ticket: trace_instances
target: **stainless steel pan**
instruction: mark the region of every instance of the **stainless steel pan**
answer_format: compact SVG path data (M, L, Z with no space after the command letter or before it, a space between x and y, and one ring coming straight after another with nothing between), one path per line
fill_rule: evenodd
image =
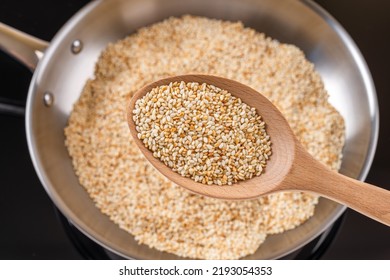
M160 252L137 244L131 235L120 229L98 210L75 176L69 156L64 144L64 129L73 104L77 99L86 80L92 76L95 63L100 53L108 43L122 38L140 28L168 17L190 14L228 20L240 20L245 24L283 42L295 44L302 49L320 73L330 94L331 103L341 112L346 122L346 141L341 172L355 178L364 179L369 169L376 146L378 131L378 110L375 89L368 69L358 49L343 28L328 14L313 2L293 0L157 0L104 0L92 2L80 11L59 31L50 44L0 25L0 46L35 71L30 86L26 108L26 127L29 149L36 171L49 196L64 215L86 235L109 250L123 257L141 259L173 259L175 255ZM247 258L254 259L266 259L279 258L301 247L322 233L341 215L345 207L325 199L321 199L313 218L294 230L269 237L256 253Z

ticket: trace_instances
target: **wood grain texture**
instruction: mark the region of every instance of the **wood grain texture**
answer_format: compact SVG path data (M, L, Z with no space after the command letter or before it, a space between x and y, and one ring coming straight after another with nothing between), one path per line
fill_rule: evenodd
M252 199L267 194L280 191L303 191L312 192L336 201L349 207L371 218L390 226L390 191L350 178L333 171L313 158L302 146L294 135L287 121L276 107L265 97L253 89L235 81L215 76L194 74L166 78L147 85L135 93L128 106L127 118L130 131L136 143L146 158L159 172L178 185L198 194L221 199ZM264 174L245 181L240 181L230 186L205 185L188 178L184 177L173 171L158 159L153 156L151 151L147 149L138 137L133 118L133 112L136 100L142 97L153 88L175 82L194 82L211 84L227 91L252 107L256 108L258 114L261 115L266 124L266 129L271 138L272 146L272 155L267 164Z

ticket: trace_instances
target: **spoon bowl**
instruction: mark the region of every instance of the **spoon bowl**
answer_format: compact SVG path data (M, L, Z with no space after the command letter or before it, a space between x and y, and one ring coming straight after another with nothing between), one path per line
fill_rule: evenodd
M253 199L263 195L281 191L299 191L312 192L336 201L349 207L386 225L390 225L390 191L350 178L333 171L313 158L303 147L296 138L287 121L276 107L265 97L255 90L238 82L229 79L208 75L195 74L170 77L149 84L137 91L129 102L127 116L129 128L136 144L149 162L160 172L170 180L194 193L221 199ZM135 107L135 102L156 87L180 81L189 82L207 83L228 91L234 96L239 98L248 105L255 108L266 124L266 130L271 139L272 145L272 155L269 159L264 173L251 179L240 181L232 185L208 185L196 182L173 171L161 161L153 156L152 152L144 146L143 142L137 137L136 126L133 119L133 111Z

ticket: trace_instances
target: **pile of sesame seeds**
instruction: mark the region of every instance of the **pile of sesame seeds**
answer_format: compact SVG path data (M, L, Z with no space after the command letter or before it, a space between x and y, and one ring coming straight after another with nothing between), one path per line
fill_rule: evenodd
M65 129L66 145L73 162L75 173L97 207L122 229L133 235L135 240L152 248L189 258L210 259L236 259L255 253L266 239L268 235L281 233L299 226L313 215L319 197L308 193L290 192L281 192L248 201L224 201L192 194L169 181L149 164L131 138L127 123L126 106L135 92L145 85L165 77L193 73L204 73L236 80L257 90L274 103L286 118L295 134L302 144L315 158L334 170L340 167L345 130L342 116L328 103L328 96L320 76L298 47L281 43L238 23L191 16L184 16L179 18L171 18L144 28L122 40L108 45L97 62L93 79L88 80L79 99L75 104Z
M144 96L136 101L133 116L139 138L149 150L153 151L153 156L161 160L170 168L184 177L188 177L203 184L230 185L240 180L245 180L261 174L271 153L271 141L265 130L265 123L255 110L227 91L205 83L200 84L195 82L186 83L182 81L155 87Z

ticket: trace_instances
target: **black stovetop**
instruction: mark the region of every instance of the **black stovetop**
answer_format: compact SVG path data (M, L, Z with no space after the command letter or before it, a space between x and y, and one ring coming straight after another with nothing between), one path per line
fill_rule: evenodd
M0 144L0 222L0 259L80 259L84 258L74 246L59 219L54 207L39 181L32 166L27 147L24 122L22 117L0 115L0 127L1 131ZM331 13L344 27L355 41L363 54L371 71L377 91L380 110L380 134L377 152L370 172L366 181L390 189L389 179L390 165L390 149L387 145L390 141L390 111L387 107L390 103L390 81L387 70L390 63L390 18L387 12L390 8L390 2L382 0L361 1L339 0L316 0L319 4ZM0 0L0 21L42 39L49 41L66 21L89 0L63 0L59 1L39 0ZM390 228L369 219L351 210L347 210L338 234L322 259L390 259ZM25 101L31 76L29 71L0 51L0 98L11 98L23 105Z

